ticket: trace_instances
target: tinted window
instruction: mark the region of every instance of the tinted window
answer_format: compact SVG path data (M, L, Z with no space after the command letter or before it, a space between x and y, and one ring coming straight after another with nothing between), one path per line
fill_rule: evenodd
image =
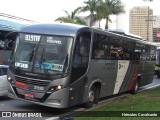
M133 56L134 52L135 43L131 41L125 40L124 41L124 45L123 56L124 58L123 59L128 60L137 59L132 57L136 57L138 56Z
M90 49L91 33L89 32L83 32L81 33L80 33L77 37L74 50L73 63L72 67L71 82L73 82L82 76L86 73L88 67L89 57Z
M94 35L93 47L92 54L92 58L95 59L109 59L110 55L109 54L109 49L108 45L109 37L106 35L104 35L96 33Z
M151 61L155 61L156 59L156 47L155 46L151 46Z
M123 47L123 43L122 38L115 36L111 36L111 38L109 42L110 53L111 59L117 60L118 59L123 59L124 55L123 57L123 52L124 48Z

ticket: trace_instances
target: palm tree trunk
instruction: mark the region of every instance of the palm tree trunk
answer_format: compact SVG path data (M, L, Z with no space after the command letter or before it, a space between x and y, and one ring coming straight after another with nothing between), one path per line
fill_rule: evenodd
M107 15L106 20L105 30L106 29L108 29L108 23L109 19L108 21L109 17Z
M99 18L99 27L100 29L100 24L101 20Z
M91 13L90 24L90 28L92 25L92 15Z

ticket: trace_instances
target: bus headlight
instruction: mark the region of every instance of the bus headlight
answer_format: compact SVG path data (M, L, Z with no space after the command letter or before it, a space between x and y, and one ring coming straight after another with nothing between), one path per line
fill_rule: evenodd
M47 93L52 93L59 90L63 88L63 86L61 85L57 85L59 86L53 86L49 89Z
M62 86L61 85L57 86L56 90L57 89L58 90L62 89Z
M9 82L11 79L11 77L8 77Z
M15 82L14 81L11 77L9 77L7 78L9 82L10 82L13 86Z

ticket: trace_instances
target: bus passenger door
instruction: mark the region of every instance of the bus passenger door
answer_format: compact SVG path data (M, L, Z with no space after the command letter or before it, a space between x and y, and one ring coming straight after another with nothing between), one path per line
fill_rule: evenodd
M87 76L86 78L85 73L87 72L89 59L90 48L91 36L91 32L86 32L82 31L84 32L79 33L76 40L75 45L73 56L72 68L71 75L71 79L70 83L71 83L70 89L69 102L69 106L72 106L77 104L81 104L83 101L85 89L85 85L87 80Z

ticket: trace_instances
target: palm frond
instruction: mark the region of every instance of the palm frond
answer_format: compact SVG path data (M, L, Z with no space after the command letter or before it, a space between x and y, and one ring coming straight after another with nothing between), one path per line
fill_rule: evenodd
M63 10L69 18L70 16L71 18L71 16L68 11L64 10Z

